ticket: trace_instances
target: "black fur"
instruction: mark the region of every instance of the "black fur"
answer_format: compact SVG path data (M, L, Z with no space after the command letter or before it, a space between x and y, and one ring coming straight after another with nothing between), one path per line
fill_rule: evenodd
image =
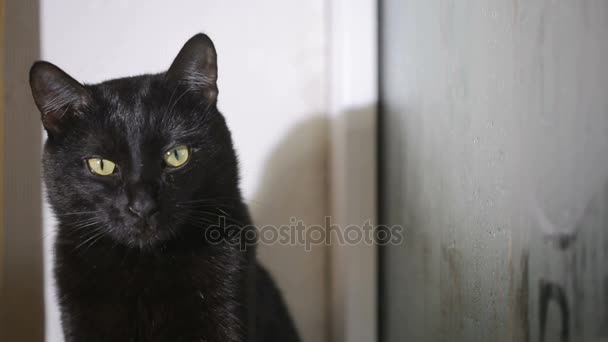
M88 342L103 341L219 341L299 341L297 334L279 293L270 277L255 260L255 244L249 243L254 233L248 211L239 191L237 161L225 120L216 108L217 90L216 51L207 35L198 34L187 42L167 72L112 80L93 85L82 85L49 62L36 62L31 69L30 80L35 101L42 114L42 121L48 134L43 156L44 179L50 203L58 220L55 273L66 341ZM191 157L182 167L172 168L165 164L162 154L176 145L189 145ZM116 173L108 176L92 174L84 161L92 157L102 157L117 163ZM220 223L220 216L237 229L237 234L226 234L221 242L211 241L207 233L212 225ZM131 209L142 207L149 209L142 216Z

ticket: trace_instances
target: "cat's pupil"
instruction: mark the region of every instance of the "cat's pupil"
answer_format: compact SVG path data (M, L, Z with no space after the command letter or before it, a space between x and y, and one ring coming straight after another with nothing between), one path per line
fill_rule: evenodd
M104 163L103 159L100 159L99 163L100 165L100 169L103 170L104 170Z
M173 152L174 152L174 155L177 160L181 159L179 158L179 154L176 148Z

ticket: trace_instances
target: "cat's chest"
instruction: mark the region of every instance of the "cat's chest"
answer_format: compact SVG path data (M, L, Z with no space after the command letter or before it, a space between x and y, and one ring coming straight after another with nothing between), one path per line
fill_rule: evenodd
M115 292L110 289L119 288L118 294L129 296L162 297L182 296L188 293L196 293L205 290L205 286L211 286L215 281L204 263L191 260L175 259L177 260L165 261L147 260L143 261L127 262L115 266L107 265L103 267L91 267L88 278L82 280L81 286L95 288L103 286L107 288L109 293Z
M118 293L114 292L69 298L62 306L64 315L69 318L70 326L81 333L104 337L100 341L182 341L194 341L202 339L212 341L209 337L215 336L215 330L217 314L217 306L211 305L211 301L203 294L203 290L179 289L172 291L156 291L152 287L139 291Z
M214 293L218 293L211 280L206 275L202 265L184 264L180 267L166 263L144 262L130 263L124 262L113 268L96 265L83 270L78 264L65 264L58 271L59 291L65 313L77 320L79 326L91 321L98 322L90 329L99 329L103 331L110 331L109 327L114 327L115 332L108 332L107 340L120 340L124 336L137 336L137 341L165 341L164 335L177 336L182 330L201 336L209 334L207 322L212 322L214 316ZM87 317L86 322L78 321L81 317Z
M221 271L211 266L206 258L196 255L156 257L152 256L130 255L108 255L104 258L80 258L70 255L61 257L55 268L59 290L69 296L96 298L106 298L110 300L127 300L131 301L135 298L146 298L145 303L162 303L164 299L174 301L183 297L187 297L191 300L199 300L203 297L209 297L209 292L214 290L222 276Z
M200 250L195 253L144 255L138 253L122 254L107 249L96 251L86 258L73 255L73 249L58 247L56 262L56 277L61 308L69 327L78 327L79 332L93 332L98 336L103 336L103 341L126 341L137 335L136 341L196 341L202 338L207 341L227 341L225 323L231 321L238 331L244 331L240 325L244 313L245 293L248 260L245 254L235 249Z

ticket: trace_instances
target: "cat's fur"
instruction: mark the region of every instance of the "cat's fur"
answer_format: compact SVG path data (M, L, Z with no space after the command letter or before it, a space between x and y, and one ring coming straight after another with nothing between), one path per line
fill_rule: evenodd
M46 62L36 62L29 73L34 100L42 113L42 122L48 134L43 156L44 179L50 203L58 220L57 238L55 245L55 274L65 336L68 342L123 341L198 341L215 342L238 341L298 341L298 337L280 294L268 274L256 261L250 216L239 191L237 161L228 128L217 108L217 74L216 51L210 39L205 34L197 34L186 43L167 72L112 80L93 85L82 85L55 66ZM163 153L177 145L190 146L190 159L183 167L171 168L164 164ZM91 173L84 160L92 157L101 157L116 162L117 172L109 176L101 176ZM206 234L210 226L220 223L219 217L225 217L228 224L238 227L237 234L225 235L221 242L211 241ZM142 215L131 212L132 208L145 208Z

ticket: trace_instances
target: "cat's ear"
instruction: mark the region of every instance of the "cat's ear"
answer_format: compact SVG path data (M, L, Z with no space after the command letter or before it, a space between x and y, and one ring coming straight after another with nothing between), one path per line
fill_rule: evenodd
M77 115L81 110L90 103L90 95L84 86L56 66L50 63L42 61L39 61L34 63L30 70L30 84L34 100L41 113L41 120L46 130L50 133L58 133L62 132L62 124L65 119L73 115Z
M188 40L180 51L167 72L166 76L169 81L179 86L183 86L190 91L196 92L203 96L208 102L216 103L218 91L216 82L217 80L217 54L213 43L207 35L199 33Z

